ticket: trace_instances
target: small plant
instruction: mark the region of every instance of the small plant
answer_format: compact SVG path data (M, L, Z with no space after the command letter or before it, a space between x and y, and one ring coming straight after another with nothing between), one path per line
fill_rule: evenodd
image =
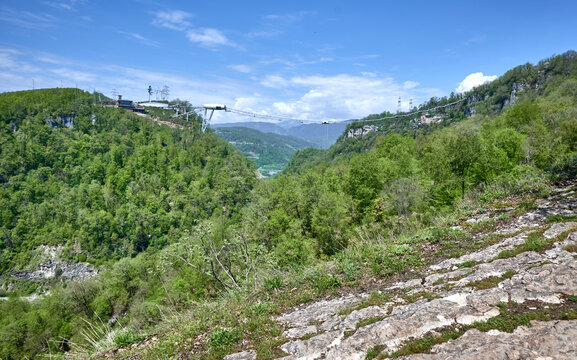
M82 330L80 334L84 339L87 344L73 344L71 352L75 357L85 357L89 354L117 347L127 346L142 340L143 336L139 335L136 331L131 328L121 326L113 329L111 326L105 323L98 317L98 322L94 322L81 318L87 325L86 329Z
M473 261L466 261L466 262L459 264L457 264L457 267L460 268L470 268L475 266L476 264L477 266L477 262Z
M461 230L457 229L445 228L436 228L431 231L431 242L436 243L443 241L460 241L468 235Z
M504 259L513 257L517 255L518 255L519 251L516 249L512 249L510 250L504 250L499 253L496 257L498 259Z
M424 353L428 352L434 345L446 342L450 340L453 340L461 336L465 331L464 329L450 329L441 332L440 335L429 335L423 338L414 340L407 343L402 348L397 351L385 355L384 358L395 358L399 356Z
M261 303L255 304L249 307L249 313L257 315L265 315L273 313L276 311L276 306L274 303L268 302L263 302Z
M123 328L122 331L117 332L114 337L113 340L116 346L120 347L124 347L141 341L144 337L140 335L133 330L129 328Z
M276 289L281 289L283 286L283 280L280 276L276 276L274 277L265 279L264 282L264 288L268 291L270 292Z
M483 220L470 224L470 227L471 231L476 232L481 232L491 230L495 227L496 223L495 219L485 219L487 220Z
M553 215L548 215L547 217L547 221L550 223L564 222L573 221L577 220L577 216L573 216Z
M384 316L376 316L378 317L374 317L366 319L361 320L355 325L356 329L375 323L384 319L386 317Z
M308 280L319 295L324 293L330 289L339 287L343 284L340 278L334 275L321 271L314 271L308 276Z
M568 252L575 253L577 252L577 245L573 244L574 245L569 245L563 248L564 250Z
M338 263L339 269L342 273L346 281L353 281L357 279L361 273L359 266L352 260L347 257L342 257L344 258L339 259Z
M400 296L408 303L413 303L417 301L423 299L427 299L425 300L430 301L436 298L439 298L439 296L431 292L425 291L424 291L412 294L407 294Z
M345 331L344 332L344 338L347 338L351 336L355 333L355 330L347 330Z
M413 252L413 248L411 246L405 245L392 245L387 248L387 250L391 253L397 255L409 254Z
M224 329L214 330L210 335L209 344L209 348L216 350L223 350L232 345L237 341L239 337L235 332Z
M375 275L390 276L396 273L403 271L406 267L406 262L402 259L397 257L391 256L376 256L371 262L371 266L372 270Z
M385 346L383 345L378 345L371 347L367 352L367 353L365 357L366 360L370 360L376 358L385 348Z
M501 276L492 276L478 281L472 282L468 285L475 288L478 290L482 290L489 289L495 287L502 281L510 278L516 274L513 270L509 270L506 272Z
M515 209L515 213L520 214L528 211L537 209L539 207L538 206L534 201L526 200L527 201L523 201L517 205L517 208Z
M341 310L338 315L348 315L354 311L359 310L366 308L370 306L381 306L387 303L392 301L392 298L387 294L376 291L374 291L368 298L357 305L356 306Z
M547 240L539 235L538 233L534 232L530 234L529 235L525 242L524 249L527 251L540 251L544 249L548 244Z

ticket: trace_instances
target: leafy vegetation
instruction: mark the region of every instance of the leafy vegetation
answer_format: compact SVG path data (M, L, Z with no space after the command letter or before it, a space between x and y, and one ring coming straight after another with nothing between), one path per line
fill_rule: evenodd
M95 95L67 88L0 94L0 200L1 218L0 241L2 282L9 299L0 303L0 358L13 359L71 350L88 354L106 349L98 344L128 344L151 334L162 334L156 342L138 353L150 359L172 353L194 358L219 358L242 347L245 340L256 346L264 358L276 357L282 330L270 317L281 309L363 283L368 278L388 278L417 272L434 258L459 254L470 247L471 233L487 231L496 222L484 222L461 228L450 228L479 207L518 194L527 210L535 206L528 200L548 191L550 182L571 177L577 155L577 59L573 51L537 64L523 66L465 95L475 102L464 101L445 110L443 122L418 128L409 122L391 122L388 131L372 132L370 137L345 139L327 150L299 150L279 178L256 181L254 165L210 131L202 135L196 118L184 129L173 129L124 111L95 105ZM10 275L39 265L34 253L40 245L62 246L62 261L89 262L100 269L98 277L77 281L54 280L50 293L34 303L20 299L17 283ZM91 341L81 334L98 322L109 326ZM541 249L547 244L538 237L528 239L527 249ZM431 100L426 106L449 103L458 96ZM366 303L385 303L388 297L375 294Z
M296 137L261 132L257 130L243 127L219 127L214 129L215 133L227 141L255 163L263 176L268 177L282 171L296 150L313 147L313 144L305 140L294 138Z

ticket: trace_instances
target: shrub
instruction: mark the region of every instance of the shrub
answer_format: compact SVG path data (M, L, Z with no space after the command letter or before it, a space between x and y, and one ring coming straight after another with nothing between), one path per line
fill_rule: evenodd
M211 332L209 342L209 348L216 350L223 350L232 345L238 340L239 336L235 331L231 331L224 329L218 329Z
M307 275L307 278L311 284L318 294L323 294L330 289L339 287L343 284L340 278L331 274L327 274L326 272L317 270L313 271Z
M357 279L361 272L359 267L356 262L352 259L345 255L339 255L338 260L338 267L341 273L343 274L346 281L353 281Z
M273 290L282 288L283 284L283 280L280 276L276 276L274 277L265 279L264 282L264 287L268 292L273 291Z

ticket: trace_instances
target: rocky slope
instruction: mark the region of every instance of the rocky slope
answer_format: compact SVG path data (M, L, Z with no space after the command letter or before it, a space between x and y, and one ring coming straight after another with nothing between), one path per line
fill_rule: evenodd
M287 326L284 336L291 340L280 347L287 355L282 359L362 359L404 354L406 359L573 359L577 358L577 287L577 222L573 221L577 213L577 195L571 187L557 189L551 197L539 201L536 209L519 216L515 215L515 209L504 209L512 220L494 230L496 241L491 245L456 258L447 259L430 266L423 277L392 284L380 290L380 301L369 301L374 294L354 294L304 305L277 318ZM438 344L421 352L415 351L393 353L420 339ZM258 355L253 349L228 356L224 359L255 359ZM470 223L503 216L503 212L490 213L471 219ZM510 332L495 329L507 322L512 320ZM533 319L530 323L516 324L512 318ZM439 340L448 332L455 334L454 339Z

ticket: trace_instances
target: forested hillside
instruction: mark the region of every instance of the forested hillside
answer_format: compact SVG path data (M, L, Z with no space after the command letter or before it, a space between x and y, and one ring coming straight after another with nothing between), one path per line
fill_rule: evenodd
M514 69L496 81L463 95L467 100L445 110L439 123L415 126L411 121L385 122L366 136L344 138L328 150L301 149L292 159L290 169L276 178L256 182L252 165L236 151L210 133L161 127L142 118L113 109L92 106L91 94L61 89L0 95L2 143L2 282L9 284L11 272L35 266L32 253L41 244L65 246L62 256L68 261L89 261L98 267L99 275L90 279L55 282L50 293L32 302L20 298L24 291L3 286L10 299L0 303L0 358L13 359L66 350L74 357L105 356L154 358L167 357L218 359L238 349L256 348L261 358L281 357L282 326L272 318L281 310L330 293L368 291L377 282L418 273L434 259L458 256L478 245L476 233L494 226L496 222L462 223L461 219L488 206L514 207L521 210L535 208L536 197L548 195L556 182L575 179L577 172L577 58L573 51L539 63ZM429 101L423 109L460 99L461 95ZM137 347L116 354L111 350L133 344ZM377 293L371 301L383 301L385 295ZM495 239L482 239L484 245Z
M188 235L200 222L214 218L227 223L247 201L256 180L254 165L224 141L209 133L168 128L121 109L107 108L94 105L95 96L75 89L51 89L0 94L0 183L1 224L0 235L0 272L2 276L2 291L6 294L28 293L59 282L58 278L43 282L17 281L9 275L35 268L40 260L37 249L42 245L59 249L59 261L63 264L85 262L97 266L124 258L129 259L141 253L150 255ZM114 295L101 294L99 316L104 318L127 311L121 308L112 309L110 300L122 298L125 305L134 300L130 287L121 286ZM75 332L68 314L71 308L53 313L60 315L58 329L50 328L51 337L69 337ZM14 304L4 302L1 325L15 326L8 319L19 318L22 314L10 310ZM36 352L46 346L45 339L35 339L31 336L28 340L37 343L38 348L27 346L25 353ZM20 358L24 353L7 351L4 346L1 358ZM0 343L13 339L10 333L2 332ZM95 314L91 311L84 316L92 318ZM75 289L69 295L80 296ZM14 313L7 318L4 310Z
M364 119L349 124L334 146L325 151L313 151L297 152L286 171L293 172L319 162L331 161L342 155L367 151L375 146L376 137L388 134L400 134L415 138L466 119L473 115L477 115L481 118L494 117L501 114L505 109L517 103L530 102L544 96L560 102L574 95L574 81L577 77L577 53L573 50L544 60L535 65L528 63L516 67L494 81L475 88L464 94L451 94L447 97L434 98L412 109L407 113L395 114L388 112L370 115ZM429 112L428 109L438 108ZM383 120L376 119L387 118Z
M313 147L313 144L307 141L293 137L270 133L266 133L256 130L244 127L219 127L214 129L215 133L227 141L255 163L263 176L268 177L282 171L294 153L298 150Z
M26 266L26 249L40 245L65 245L71 259L78 255L74 248L82 249L81 253L91 259L132 256L151 247L158 249L178 238L200 220L209 218L217 213L230 218L247 199L254 182L254 168L226 143L214 136L162 127L123 110L91 106L93 96L70 88L3 94L0 98L0 115L2 127L1 171L2 191L2 227L3 253L2 270Z

